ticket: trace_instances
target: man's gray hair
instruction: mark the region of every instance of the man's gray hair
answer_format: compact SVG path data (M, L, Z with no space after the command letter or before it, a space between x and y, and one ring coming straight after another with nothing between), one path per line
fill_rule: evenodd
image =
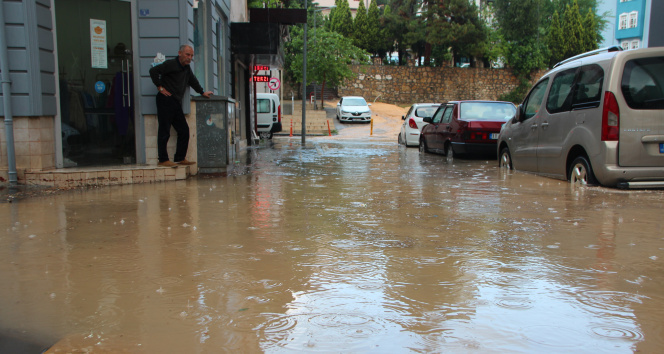
M187 44L183 44L179 47L179 51L183 51L184 49L188 47L192 49L193 51L193 47L191 45Z

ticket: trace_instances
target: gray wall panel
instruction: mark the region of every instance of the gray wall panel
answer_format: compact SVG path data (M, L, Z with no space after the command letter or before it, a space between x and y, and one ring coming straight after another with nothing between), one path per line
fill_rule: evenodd
M55 93L55 77L53 74L49 73L41 73L40 77L41 77L42 90L42 94L54 95Z
M36 9L36 17L37 25L43 27L50 29L52 29L53 28L52 19L51 13L49 8L47 7L41 6L37 6Z
M3 8L5 17L5 21L6 25L15 24L23 24L24 20L23 11L24 13L24 7L22 2L11 2L3 1L4 6Z
M152 81L149 76L147 77L141 77L140 82L140 93L141 95L154 97L155 96L157 92L157 88L156 87Z
M53 35L53 31L42 28L38 28L38 34L39 48L44 49L46 49L50 51L54 51L55 47L54 44Z
M139 0L137 6L138 4L138 9L139 17L150 17L154 18L163 17L167 18L179 16L179 1L175 0L165 1L167 0ZM145 10L149 12L147 15L143 16L142 13L145 14Z
M12 106L12 113L14 117L21 116L29 116L33 115L31 112L31 99L27 96L12 96L11 102ZM0 112L4 112L4 105L3 100L0 100Z
M42 98L44 109L42 113L44 115L50 115L54 116L57 114L56 111L56 97L53 95L43 95Z
M6 41L8 47L15 47L24 48L26 43L26 38L25 29L23 26L9 25L6 28Z
M142 108L142 114L152 114L156 115L157 113L155 97L153 96L142 96L140 99L140 104Z
M10 75L11 84L11 88L12 94L27 94L31 93L30 90L30 75L26 72L11 72Z
M9 49L8 52L9 65L12 70L23 71L28 71L28 66L27 53L25 49Z
M157 38L162 37L179 37L179 20L175 18L145 18L141 20L141 26L139 26L139 36L144 38L145 37L153 37Z
M142 38L140 43L140 50L139 57L148 57L153 58L159 52L163 53L167 58L172 57L176 55L180 44L178 38Z
M40 71L44 72L55 73L56 69L55 66L54 53L50 51L40 50L39 57L40 63L40 67L41 65Z

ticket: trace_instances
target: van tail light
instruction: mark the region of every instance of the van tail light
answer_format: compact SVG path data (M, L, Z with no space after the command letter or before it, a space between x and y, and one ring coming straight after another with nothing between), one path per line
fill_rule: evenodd
M610 91L606 91L605 94L602 114L601 141L617 141L619 137L619 129L620 113L618 104L614 94Z
M415 129L417 129L418 128L416 123L414 119L412 118L410 118L408 123L410 128Z
M280 104L278 107L278 122L281 123L282 119L281 108Z

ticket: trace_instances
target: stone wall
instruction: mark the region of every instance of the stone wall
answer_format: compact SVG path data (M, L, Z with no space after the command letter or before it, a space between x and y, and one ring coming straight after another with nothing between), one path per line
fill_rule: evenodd
M418 102L444 102L454 100L468 100L472 99L495 100L500 96L511 91L518 86L518 82L510 69L474 68L440 67L388 66L382 65L352 65L352 71L357 74L356 79L347 81L338 87L339 96L362 96L369 102L377 101L395 104L410 104ZM535 79L539 78L541 73L532 75Z

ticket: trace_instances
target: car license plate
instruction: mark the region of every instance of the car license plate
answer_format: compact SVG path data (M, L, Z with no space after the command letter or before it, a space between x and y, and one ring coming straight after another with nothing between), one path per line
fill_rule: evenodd
M664 143L660 143L659 146L659 151L660 153L664 153Z
M494 140L498 139L499 133L491 133L490 135L490 139Z

